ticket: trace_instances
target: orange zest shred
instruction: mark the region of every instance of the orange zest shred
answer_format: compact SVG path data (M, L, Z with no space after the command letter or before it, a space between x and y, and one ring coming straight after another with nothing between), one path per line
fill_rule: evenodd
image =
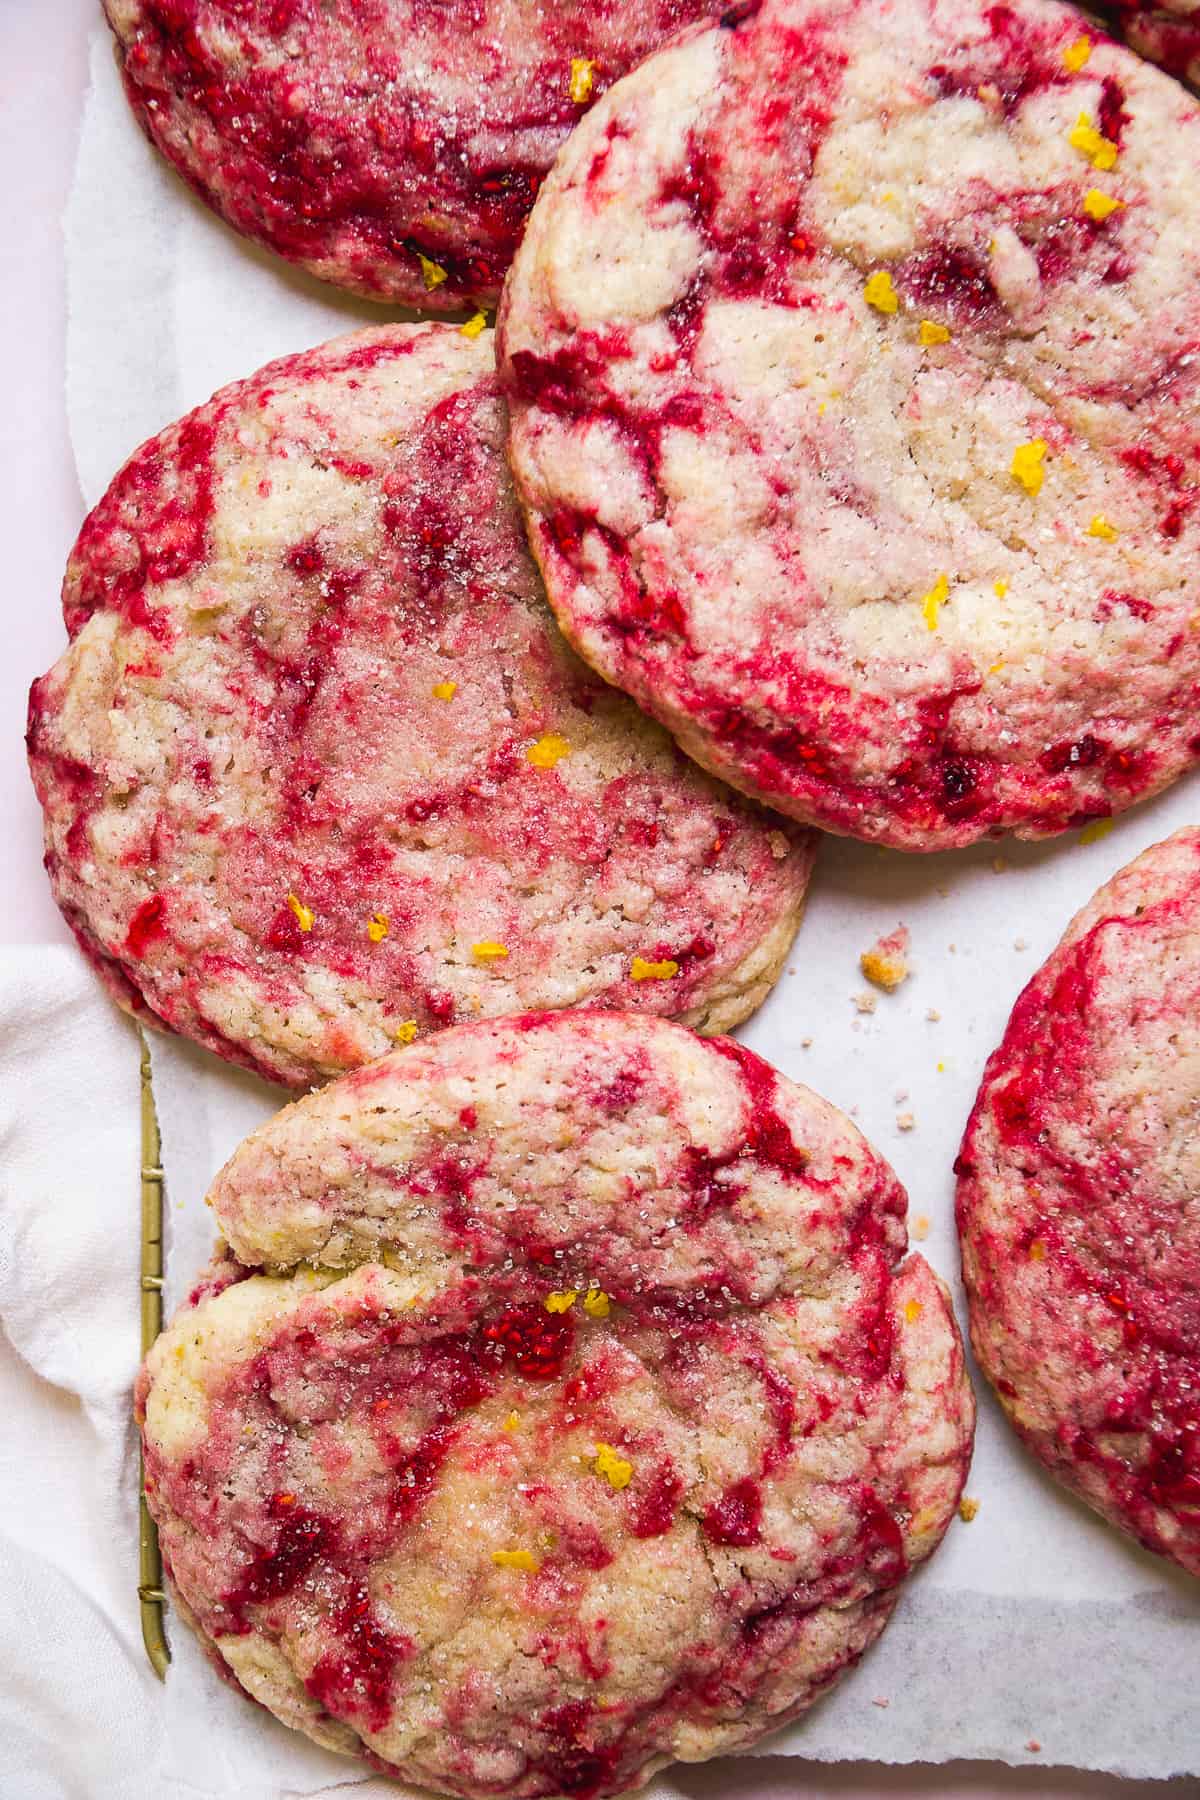
M458 685L455 681L447 680L435 684L432 689L433 698L443 701L450 701L457 691Z
M505 960L509 954L508 947L500 941L484 940L473 944L472 952L476 959L482 962Z
M1071 146L1086 155L1098 171L1109 171L1116 165L1119 153L1118 146L1096 129L1087 111L1080 113L1077 122L1068 135Z
M674 978L679 972L679 963L671 959L659 961L649 961L636 955L632 960L630 971L631 978L636 982L651 980L668 980Z
M1046 1256L1046 1247L1044 1242L1038 1238L1030 1242L1028 1253L1029 1259L1038 1262L1044 1261Z
M515 1550L496 1550L491 1553L492 1563L498 1567L536 1573L540 1568L540 1564L530 1551L522 1549Z
M502 1429L506 1432L511 1433L519 1429L520 1423L520 1414L513 1409L507 1416L503 1423Z
M922 616L929 631L935 631L938 626L939 610L949 599L949 583L946 574L940 574L933 588L923 598L921 604Z
M905 1302L904 1311L905 1320L909 1323L915 1323L923 1310L922 1303L914 1298Z
M478 338L486 327L487 323L486 314L482 311L478 311L458 328L461 335L472 340Z
M397 1040L403 1044L411 1043L418 1035L419 1028L416 1020L405 1020L397 1027L394 1034Z
M1113 213L1124 208L1125 203L1093 187L1086 193L1083 204L1083 211L1096 222L1103 222Z
M1088 536L1110 542L1116 541L1119 534L1103 514L1098 514L1093 517L1088 529Z
M1110 818L1102 818L1093 821L1082 829L1079 841L1082 846L1090 845L1103 839L1112 831L1115 822Z
M606 1479L613 1490L621 1490L628 1485L633 1473L633 1464L621 1457L611 1445L600 1442L596 1444L596 1454L592 1466L596 1475Z
M594 60L581 57L573 57L570 64L569 85L569 97L576 106L586 104L593 94L595 64Z
M978 1514L980 1507L980 1500L964 1495L960 1500L958 1509L960 1517L964 1523L971 1523Z
M1007 595L1009 591L1009 584L1006 580L1000 579L993 584L995 593L997 598L1004 599Z
M388 936L389 930L389 921L387 915L376 911L370 918L367 925L367 933L372 943L378 944Z
M293 893L289 893L287 899L288 907L292 912L302 933L310 933L315 921L315 913Z
M1092 41L1086 35L1078 38L1064 48L1062 55L1063 64L1070 73L1078 73L1085 67L1091 56Z
M1014 453L1011 468L1011 474L1031 496L1036 496L1041 490L1045 477L1044 460L1049 447L1046 440L1039 438L1019 446Z
M426 291L430 292L434 290L448 279L448 271L442 266L419 251L416 252L421 269L423 282Z
M553 769L558 762L570 754L571 748L569 741L553 732L541 737L526 749L526 759L534 768Z
M883 314L896 314L899 306L899 297L895 290L891 274L885 270L879 270L872 274L865 283L863 293L867 304Z
M567 1312L574 1304L577 1297L577 1290L550 1291L545 1297L543 1303L546 1311L553 1314L559 1314Z
M937 322L929 320L922 320L919 329L919 340L922 347L930 347L951 341L952 334L947 327Z
M588 1290L584 1297L583 1303L585 1312L593 1318L605 1318L609 1316L611 1304L608 1294L602 1289L593 1287Z

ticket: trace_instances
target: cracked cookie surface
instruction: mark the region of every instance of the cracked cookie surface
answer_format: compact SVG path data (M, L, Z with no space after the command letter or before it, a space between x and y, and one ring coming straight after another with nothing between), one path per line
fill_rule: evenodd
M1195 1130L1200 1078L1200 832L1188 828L1144 853L1097 892L1021 996L1001 1044L989 1061L959 1157L958 1215L974 1349L1004 1408L1029 1448L1060 1481L1143 1545L1200 1574L1200 1173Z
M1196 429L1200 331L1200 110L1186 92L1051 0L879 0L768 0L728 29L698 28L616 85L578 127L541 193L507 287L499 324L514 469L553 606L584 658L660 718L697 760L783 810L836 831L913 850L950 847L1008 831L1035 837L1122 810L1194 763L1200 650L1192 574L1200 544L1200 435Z
M755 1009L778 973L802 909L813 851L812 836L746 802L694 768L661 729L579 663L558 632L527 549L507 473L490 338L434 325L380 327L281 361L221 393L135 453L85 524L69 564L63 599L72 644L31 695L29 742L55 896L81 943L122 1003L273 1079L304 1086L455 1020L535 1007L604 1004L667 1013L705 1029L726 1029Z
M721 0L392 0L105 0L127 95L143 131L196 191L235 228L319 277L373 298L439 310L494 303L533 199L560 146L593 99L685 23L721 13Z
M528 1016L456 1029L357 1071L286 1109L238 1150L210 1193L218 1222L243 1263L220 1259L149 1355L137 1387L150 1497L171 1577L202 1637L244 1687L290 1725L412 1781L466 1796L619 1793L673 1758L695 1761L741 1746L794 1717L852 1664L884 1627L905 1576L936 1547L956 1507L970 1451L974 1409L947 1295L920 1256L905 1257L904 1190L846 1117L739 1046L639 1016L599 1013Z

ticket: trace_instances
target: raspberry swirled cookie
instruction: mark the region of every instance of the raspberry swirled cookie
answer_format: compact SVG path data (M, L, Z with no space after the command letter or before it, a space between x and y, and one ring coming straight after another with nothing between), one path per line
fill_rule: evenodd
M1095 894L1017 1003L1002 1043L989 1061L959 1158L958 1215L974 1351L1024 1442L1061 1482L1137 1541L1200 1576L1200 1179L1195 1130L1200 1071L1200 831L1188 828L1144 853Z
M558 633L525 543L505 467L490 338L430 324L378 328L285 360L226 390L136 453L83 526L63 591L71 645L31 695L29 745L55 895L77 936L121 1002L274 1079L303 1086L457 1019L536 1007L601 1004L661 1011L707 1029L726 1029L763 999L787 951L804 900L812 839L701 775L661 730L578 662Z
M1119 46L1083 35L1079 14L1050 0L767 0L681 38L610 90L569 141L540 196L510 278L499 320L503 376L512 410L511 458L553 607L584 658L661 719L698 761L799 819L912 851L950 847L1009 831L1034 837L1122 809L1173 780L1200 755L1193 571L1199 542L1200 110L1182 90Z
M1096 9L1106 16L1132 47L1179 79L1187 80L1194 86L1200 84L1200 0L1105 0Z
M970 1453L974 1407L948 1296L920 1256L905 1257L904 1191L845 1116L729 1040L709 1041L650 1017L595 1012L521 1017L458 1028L361 1069L286 1109L236 1151L209 1196L239 1263L219 1259L147 1359L137 1387L150 1501L173 1585L204 1641L254 1698L317 1740L420 1784L462 1795L616 1794L671 1760L701 1761L787 1722L827 1689L882 1631L904 1579L938 1544L956 1507Z
M440 310L494 302L534 197L560 146L591 101L686 22L719 14L720 0L484 0L170 0L104 0L127 95L143 131L196 191L233 227L321 278L373 298Z

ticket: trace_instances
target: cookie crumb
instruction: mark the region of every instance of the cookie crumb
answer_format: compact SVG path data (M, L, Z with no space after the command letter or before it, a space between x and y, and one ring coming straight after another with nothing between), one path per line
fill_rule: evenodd
M872 1014L876 1011L877 997L864 991L854 996L854 1000L857 1011L861 1014Z
M812 1036L801 1038L801 1049L807 1049L811 1048L814 1040L813 1040Z
M1019 938L1014 941L1014 949L1019 952L1025 951L1028 947L1027 939Z
M940 1022L941 1015L939 1010L931 1007L927 1011L926 1016L927 1022Z
M910 941L908 929L902 925L888 935L880 937L872 947L860 955L859 962L862 973L870 982L887 992L894 991L906 980L910 972L907 956Z
M911 1132L915 1127L915 1117L911 1110L897 1114L896 1119L897 1128L902 1132Z
M965 1523L971 1523L978 1514L980 1507L980 1501L964 1494L960 1500L958 1510L961 1520Z
M1035 1754L1040 1752L1042 1748L1040 1741L1031 1737L1027 1742L1025 1747L1027 1751Z
M872 1699L872 1705L881 1709L887 1709L890 1705L890 1699L882 1697L877 1697Z

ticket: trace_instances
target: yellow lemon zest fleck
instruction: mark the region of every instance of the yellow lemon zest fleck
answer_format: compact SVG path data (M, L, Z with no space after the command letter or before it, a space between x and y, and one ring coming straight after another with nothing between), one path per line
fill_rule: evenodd
M288 907L292 912L302 933L310 933L316 918L314 912L293 893L289 893L287 900Z
M825 401L821 401L818 406L817 410L818 412L818 416L823 416L827 409L827 404Z
M632 960L630 972L632 978L636 983L648 980L669 980L679 973L679 963L670 959L659 961L648 961L636 955Z
M394 1035L399 1042L403 1044L411 1043L418 1035L419 1028L416 1020L405 1020L397 1027Z
M620 1490L627 1486L632 1476L633 1470L632 1463L622 1458L610 1445L601 1442L596 1444L596 1454L593 1464L594 1472L607 1480L613 1489Z
M964 1495L960 1500L958 1509L960 1517L964 1523L971 1523L978 1514L980 1507L980 1500Z
M895 314L899 306L899 298L895 291L891 274L885 270L880 270L871 275L864 286L864 298L871 307L884 314Z
M919 342L924 347L930 347L951 341L952 334L947 327L937 322L929 320L923 320L920 325L919 332Z
M1098 222L1103 222L1115 211L1124 209L1125 203L1096 188L1091 188L1085 196L1082 208L1089 217Z
M489 940L485 940L475 943L472 947L473 955L479 960L485 962L507 959L509 952L507 946L501 942Z
M578 105L584 104L591 98L594 81L595 60L580 57L571 58L569 82L569 95L572 102Z
M1031 496L1036 496L1041 490L1045 478L1044 459L1049 447L1045 439L1038 438L1017 448L1014 454L1011 467L1011 474Z
M389 921L386 914L377 911L370 918L367 925L367 932L371 942L377 944L387 937L389 932Z
M911 1324L918 1319L923 1309L921 1302L915 1299L910 1299L905 1303L904 1314L906 1321Z
M994 582L994 592L998 598L1003 599L1006 597L1009 591L1009 583L1005 580L1001 579Z
M922 615L927 627L931 632L937 630L940 607L945 604L949 596L949 585L947 575L940 574L933 588L923 598L921 604Z
M995 674L1003 670L1006 665L1004 660L1002 659L989 666L987 674Z
M1075 40L1062 51L1062 62L1069 72L1077 73L1085 67L1091 56L1092 41L1085 35Z
M571 747L567 739L552 733L543 736L526 749L526 759L532 766L545 769L552 769L562 759L570 754Z
M1077 122L1068 135L1068 140L1072 146L1088 156L1095 168L1101 171L1111 170L1116 164L1118 156L1118 146L1098 132L1086 111L1080 113Z
M1044 1261L1046 1256L1046 1247L1043 1241L1036 1239L1030 1243L1028 1254L1030 1259L1036 1261Z
M502 1429L509 1433L514 1432L520 1427L520 1415L514 1410L508 1414L503 1423Z
M923 1241L928 1237L930 1226L928 1215L917 1215L912 1224L911 1236L918 1241Z
M1081 830L1079 842L1081 846L1090 845L1103 839L1113 830L1114 821L1110 818L1102 818L1093 821Z
M939 1061L936 1066L937 1073L945 1073L946 1065L944 1061Z
M458 689L458 682L447 680L435 684L432 689L433 698L443 701L451 701Z
M1117 540L1119 534L1103 514L1097 514L1092 520L1088 530L1089 536L1111 542Z
M185 1346L182 1344L177 1344L174 1349L174 1353L177 1358L181 1360L185 1357Z
M537 1573L541 1565L529 1550L517 1549L519 1550L496 1550L491 1553L492 1562L498 1567Z
M565 1313L573 1306L577 1297L577 1290L550 1291L545 1297L543 1303L546 1311L553 1314Z
M433 260L418 251L417 254L421 269L423 282L426 291L432 291L448 279L448 271Z
M608 1295L604 1290L597 1288L590 1288L584 1298L584 1310L590 1316L596 1318L605 1318L609 1316L611 1303Z
M486 327L487 323L486 314L482 311L478 311L458 328L461 335L472 340L478 338Z

